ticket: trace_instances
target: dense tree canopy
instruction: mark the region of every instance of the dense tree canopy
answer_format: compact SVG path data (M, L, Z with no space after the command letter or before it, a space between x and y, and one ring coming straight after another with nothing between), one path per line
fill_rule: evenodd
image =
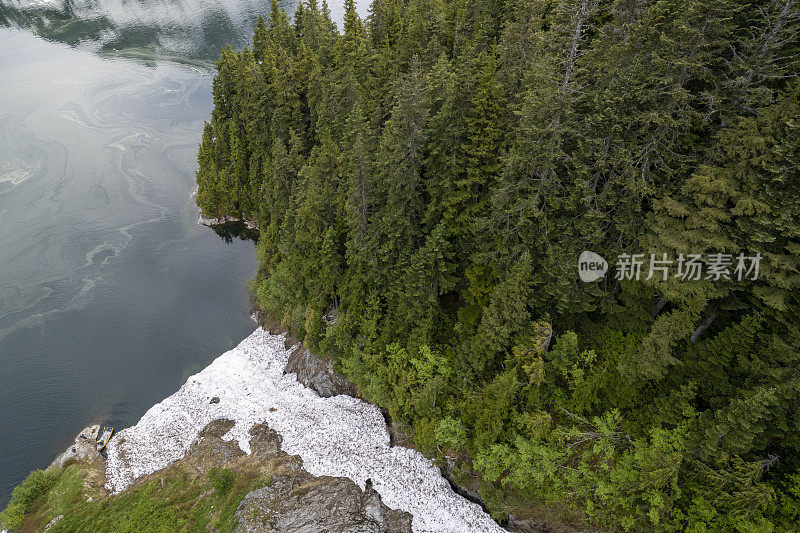
M797 0L374 0L365 22L348 0L341 33L322 3L303 1L290 19L273 0L268 19L258 21L251 50L222 50L214 83L214 109L200 145L197 200L205 215L243 217L259 223L257 300L313 349L332 355L365 396L383 407L412 434L416 446L447 465L462 483L475 483L495 517L541 515L626 530L754 531L791 530L800 520L800 12ZM671 273L638 280L615 276L614 257L640 254L673 260ZM583 249L594 251L612 262L606 277L592 284L579 281L576 262ZM706 269L699 279L676 275L691 259ZM751 259L745 277L735 275L739 256ZM714 265L729 264L723 275L713 276ZM760 256L758 277L751 267Z

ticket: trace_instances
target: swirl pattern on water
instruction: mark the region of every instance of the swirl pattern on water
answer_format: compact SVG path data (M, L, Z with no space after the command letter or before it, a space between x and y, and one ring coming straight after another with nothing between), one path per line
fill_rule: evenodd
M198 116L186 116L187 100L206 98L197 93L208 89L208 74L164 65L154 68L131 68L130 64L104 61L83 53L77 66L74 54L67 63L58 55L37 61L14 63L7 57L20 51L19 46L4 46L0 56L6 82L0 96L0 203L3 224L0 228L0 246L3 268L0 272L0 335L29 320L79 304L88 289L103 279L103 267L129 245L134 228L165 218L168 208L159 197L159 188L173 184L155 182L153 176L164 175L151 170L175 165L169 154L176 150L193 151L193 139L201 124ZM37 87L30 86L33 71L46 67L50 81Z
M74 431L96 420L120 424L131 421L214 355L251 331L244 284L256 269L251 243L226 244L209 230L196 225L197 209L191 199L198 138L211 104L209 71L162 62L154 67L131 61L102 59L87 51L49 43L17 30L0 30L0 201L0 428L0 448L5 456L0 464L0 508L13 488L32 469L46 466Z

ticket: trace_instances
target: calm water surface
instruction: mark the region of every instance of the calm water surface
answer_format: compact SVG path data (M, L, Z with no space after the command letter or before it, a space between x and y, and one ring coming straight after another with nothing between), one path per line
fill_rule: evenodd
M197 142L212 105L210 65L224 41L240 47L249 39L256 14L268 4L264 1L176 0L37 0L0 0L0 509L7 503L11 489L33 469L46 467L83 426L108 422L119 427L133 424L151 406L176 390L186 378L249 334L255 326L248 315L245 285L256 269L252 243L235 239L228 243L197 223L198 213L190 197L193 187Z
M240 240L227 244L212 231L197 225L197 211L191 200L198 134L210 107L210 73L164 62L152 67L127 60L103 60L91 52L51 43L17 30L0 30L0 191L0 507L6 504L11 490L31 469L45 467L84 425L96 422L124 426L135 422L145 410L176 389L184 378L236 343L254 328L247 312L245 284L255 268L252 244Z

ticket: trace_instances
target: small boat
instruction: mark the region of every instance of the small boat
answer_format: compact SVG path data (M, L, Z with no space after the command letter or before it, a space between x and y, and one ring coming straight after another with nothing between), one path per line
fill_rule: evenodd
M106 446L112 435L114 431L113 427L105 426L101 435L97 440L97 450L102 451Z

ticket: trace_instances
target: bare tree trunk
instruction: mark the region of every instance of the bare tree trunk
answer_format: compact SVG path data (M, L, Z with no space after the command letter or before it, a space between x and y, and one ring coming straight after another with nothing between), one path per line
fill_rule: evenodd
M658 315L667 303L667 299L661 298L656 304L652 312L651 311L651 316L654 318Z
M711 326L717 317L717 313L714 312L699 326L697 328L690 338L690 342L696 344L701 335Z
M590 8L590 0L583 0L575 17L576 21L565 71L561 92L565 94L576 62L583 29L585 21L589 14Z

